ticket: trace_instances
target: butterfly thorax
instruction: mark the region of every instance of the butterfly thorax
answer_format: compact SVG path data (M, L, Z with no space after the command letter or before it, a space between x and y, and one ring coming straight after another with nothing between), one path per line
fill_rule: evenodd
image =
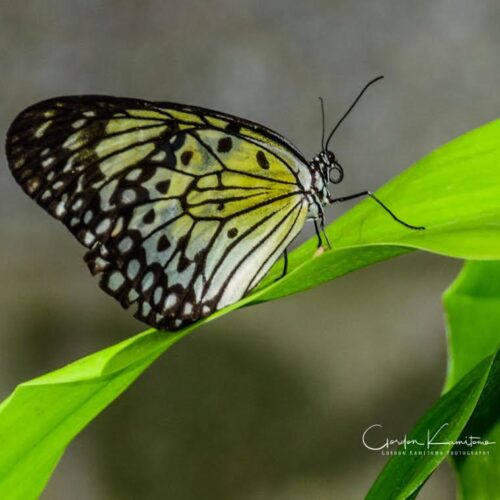
M329 183L339 183L343 177L343 172L334 155L331 151L325 150L314 156L308 165L311 178L311 185L308 198L309 204L308 219L317 219L321 217L323 213L323 207L329 203L331 198L328 188ZM338 173L332 175L335 170Z

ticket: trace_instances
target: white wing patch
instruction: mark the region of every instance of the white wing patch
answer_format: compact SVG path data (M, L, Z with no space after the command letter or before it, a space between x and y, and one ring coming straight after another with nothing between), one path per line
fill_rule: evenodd
M91 271L101 276L100 286L126 307L136 303L138 318L158 328L176 330L240 299L258 284L303 226L309 208L304 187L311 180L306 163L296 150L276 134L249 122L203 109L107 97L62 97L40 103L20 113L8 132L7 153L13 175L29 196L55 217L61 220L88 249L85 259Z

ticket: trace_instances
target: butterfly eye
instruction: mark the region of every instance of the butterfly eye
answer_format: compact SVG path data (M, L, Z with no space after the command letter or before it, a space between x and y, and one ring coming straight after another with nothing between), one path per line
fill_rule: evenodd
M335 162L334 166L330 168L329 175L329 179L331 183L336 184L340 183L343 179L344 175L343 169L342 169L341 165L336 162Z

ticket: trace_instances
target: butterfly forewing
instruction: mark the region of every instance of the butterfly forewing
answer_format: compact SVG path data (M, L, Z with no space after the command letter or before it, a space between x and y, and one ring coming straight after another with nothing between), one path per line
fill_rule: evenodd
M241 298L258 283L302 227L308 211L303 184L305 162L296 150L277 134L250 122L207 110L172 104L97 96L55 98L32 106L19 115L10 128L7 140L7 153L12 173L27 194L54 216L62 221L88 249L85 259L93 273L101 275L100 286L119 300L124 307L137 304L137 317L158 328L177 329Z

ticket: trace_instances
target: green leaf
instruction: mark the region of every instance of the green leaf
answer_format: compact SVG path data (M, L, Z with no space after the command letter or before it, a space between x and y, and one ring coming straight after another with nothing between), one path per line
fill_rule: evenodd
M459 438L485 391L485 386L494 383L500 373L500 355L496 354L484 360L463 378L430 409L418 422L407 437L407 442L411 443L417 441L423 445L407 444L406 450L403 445L397 450L406 454L395 455L389 460L367 495L367 500L376 499L388 500L409 498L418 491L438 465L444 460L453 447L453 443ZM495 402L488 390L489 400L482 399L482 404L491 407ZM427 445L430 436L432 443L441 443ZM433 453L427 454L427 450Z
M301 291L365 266L414 249L420 249L468 260L500 260L500 120L496 120L455 139L425 157L377 191L376 195L402 219L411 224L426 226L426 231L412 231L397 223L371 199L366 199L328 226L327 233L334 249L314 258L317 241L313 238L290 254L290 272L280 281L272 283L281 274L282 264L278 263L256 293L244 300L245 303L270 300Z
M464 266L462 271L455 281L445 293L443 298L447 315L448 331L448 347L449 351L447 380L445 386L445 390L449 390L453 385L480 361L497 350L500 342L500 262L468 262Z
M439 455L406 456L395 455L387 464L370 490L367 498L386 498L409 499L424 483L449 452L458 474L464 499L493 499L500 490L500 414L497 407L500 396L500 321L500 262L469 262L443 296L447 314L449 355L447 380L444 395L422 418L410 433L408 439L426 440L427 430L432 433L446 423L446 428L439 433L440 441L467 441L472 435L484 441L495 442L499 445L481 445L476 447L447 445L431 448L440 451Z
M314 239L309 241L290 254L290 273L280 281L274 281L281 271L281 264L277 264L259 289L241 301L182 331L175 333L149 331L85 358L57 371L20 385L0 407L0 440L2 447L0 458L0 499L36 498L42 490L65 448L77 433L124 390L163 352L175 342L200 325L244 305L270 300L301 291L373 263L419 248L455 257L478 259L500 259L500 227L496 222L500 216L500 171L497 167L500 162L500 119L458 138L421 160L407 171L387 184L377 194L399 217L413 224L427 226L426 231L411 231L395 222L372 199L367 199L329 226L327 232L335 248L316 256ZM478 372L470 384L477 391L486 374Z
M500 262L471 262L467 263L459 277L446 293L444 297L448 319L449 353L448 375L446 385L447 390L454 386L480 359L498 350L500 345ZM500 372L494 378L493 375L478 404L475 412L463 433L464 436L471 435L497 443L490 451L489 455L456 455L451 457L459 479L462 498L478 500L495 498L500 491L500 411L498 406L500 399Z
M41 492L68 443L81 429L122 392L167 348L188 332L173 334L151 330L126 341L82 359L63 368L18 386L12 395L0 405L0 440L2 444L0 456L0 499L25 499L36 498Z
M468 447L456 447L454 451L460 451L466 453L452 455L451 459L459 478L461 497L465 500L489 500L498 497L500 490L500 419L499 412L500 390L500 367L497 366L496 371L492 372L475 410L464 431L459 439L469 436L476 436L495 444L489 447L488 454L470 455ZM480 451L484 451L482 446Z

